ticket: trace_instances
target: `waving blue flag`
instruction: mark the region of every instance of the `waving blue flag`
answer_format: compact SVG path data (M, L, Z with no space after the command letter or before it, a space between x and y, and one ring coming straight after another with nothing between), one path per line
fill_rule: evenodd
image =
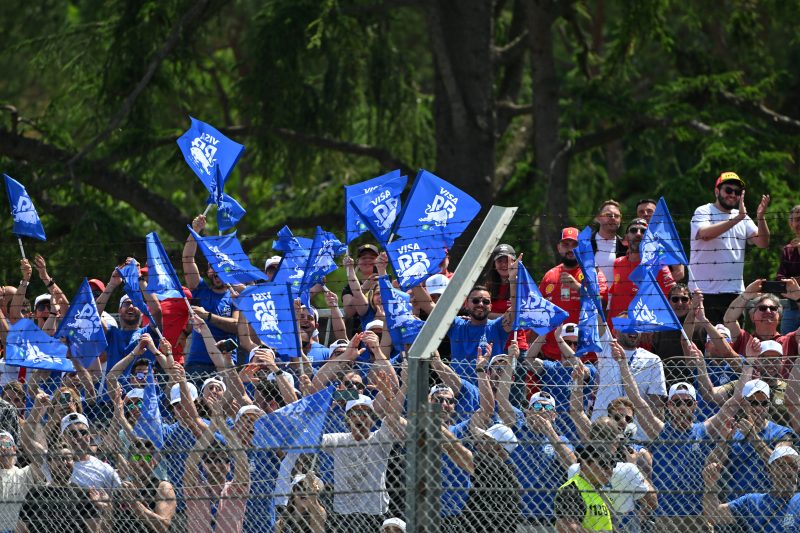
M227 194L223 193L220 200L217 205L217 210L216 214L218 227L220 231L227 231L236 226L246 213L245 209L233 198Z
M262 342L285 355L296 358L300 352L294 307L294 302L289 285L271 282L247 287L235 301L236 306L244 315Z
M187 163L210 193L216 194L215 170L218 166L224 184L246 147L229 139L213 127L190 116L192 126L176 141Z
M515 308L515 319L512 329L517 330L521 329L533 330L540 335L545 335L565 321L569 314L565 311L551 302L543 298L534 280L520 261L518 267Z
M401 205L400 197L407 183L407 175L387 181L367 193L356 196L350 200L350 204L359 216L361 222L365 224L378 241L385 245L392 233L392 229Z
M394 171L372 179L352 185L345 185L345 235L347 244L369 229L367 225L353 207L350 202L354 197L371 193L387 182L401 177L401 170L394 170Z
M254 425L253 446L259 448L270 448L281 449L288 452L307 453L313 453L318 452L330 408L334 389L332 385L259 418Z
M586 289L587 283L585 278L581 286L580 295L579 332L577 350L574 352L577 357L592 352L599 352L603 350L600 341L598 322L598 317L602 317L602 312L597 305L596 299L591 296Z
M267 280L266 274L252 265L236 237L236 232L225 235L202 237L193 230L189 224L187 226L191 234L195 239L207 260L222 281L227 284L243 284Z
M57 339L46 334L31 319L21 319L11 326L7 337L6 364L12 366L67 372L75 372L74 364L67 358L68 347Z
M162 418L159 406L159 392L157 386L154 381L152 367L153 366L149 366L147 375L142 407L140 411L140 415L133 429L134 435L150 440L160 450L163 446L163 427Z
M423 282L432 275L440 272L440 265L446 256L447 245L441 235L428 235L399 239L394 241L386 246L388 256L397 276L398 282L402 290L407 290Z
M139 286L139 264L134 259L130 262L121 268L117 267L116 270L120 275L124 282L124 291L135 307L141 311L149 320L153 327L157 327L156 323L151 314Z
M147 286L145 290L149 293L158 295L162 298L183 298L184 294L180 280L156 232L151 232L146 236L146 240L148 275Z
M85 277L53 337L57 338L66 337L72 354L84 367L88 367L107 347L107 342L93 295L90 287L86 278Z
M319 225L316 230L315 237L312 244L299 288L299 294L304 294L312 287L316 284L321 282L326 275L334 271L338 268L334 258L346 253L347 249L346 245L340 242L334 234L324 231Z
M651 271L646 270L644 279L639 285L639 290L629 305L627 318L620 317L612 319L615 329L624 332L652 332L668 330L677 330L682 328L682 324L675 314L667 299Z
M278 240L273 241L272 249L283 252L284 254L280 264L272 280L275 283L291 283L294 288L298 290L303 278L308 259L313 243L311 239L294 236L288 226L284 226L278 233Z
M404 237L411 237L436 234L443 236L449 247L463 233L481 209L480 203L463 191L444 180L423 169L418 174L404 205L395 227L395 233Z
M586 290L589 296L595 300L595 304L598 310L602 310L601 294L595 261L591 243L592 230L588 225L579 233L578 240L578 246L572 250L586 281Z
M386 314L386 320L394 346L400 348L405 344L412 344L425 322L415 317L412 312L412 306L409 295L392 287L391 282L388 276L381 276L379 282L382 304Z
M688 264L688 260L668 209L665 200L661 197L652 216L640 245L641 262L629 275L629 279L638 285L644 278L644 271L649 270L655 274L660 267L665 265Z
M37 212L24 186L6 174L4 174L7 193L11 208L11 212L13 219L13 226L12 233L18 237L23 236L35 238L44 241L46 240L46 235Z

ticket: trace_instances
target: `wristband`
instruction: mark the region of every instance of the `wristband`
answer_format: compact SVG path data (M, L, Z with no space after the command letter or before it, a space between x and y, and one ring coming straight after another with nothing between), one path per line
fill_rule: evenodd
M284 371L280 369L277 370L272 373L276 376L276 377L284 374Z
M56 282L54 278L51 278L49 283L46 284L46 287L49 288L53 286Z
M209 324L211 321L212 314L211 312L207 312L207 318L206 320Z
M29 284L29 282L25 280L21 280L20 283L20 285L25 286L27 287Z

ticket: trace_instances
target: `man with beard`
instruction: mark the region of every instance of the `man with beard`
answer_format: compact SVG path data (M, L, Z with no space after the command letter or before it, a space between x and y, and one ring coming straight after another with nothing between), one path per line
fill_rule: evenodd
M763 195L757 209L757 225L748 217L745 202L745 183L735 172L724 172L716 179L715 190L716 201L699 207L695 210L691 223L691 238L690 270L693 274L690 289L700 289L704 295L707 316L712 323L719 323L729 304L744 290L743 277L744 254L746 242L765 249L769 244L770 231L764 215L771 199L768 195Z
M561 238L557 246L558 253L562 260L560 264L551 269L543 276L539 286L540 291L543 296L570 314L564 322L578 323L580 308L580 288L583 276L573 251L577 247L579 231L574 226L562 229ZM550 360L557 361L561 360L561 352L553 332L547 334L546 341L541 351L543 358ZM602 271L598 270L598 281L601 298L605 299L607 294L606 278Z
M595 264L608 280L613 274L613 263L616 258L624 256L626 251L626 245L622 238L617 235L622 221L620 206L619 202L610 199L603 202L598 210L595 220L598 229L591 234L591 244L595 259Z

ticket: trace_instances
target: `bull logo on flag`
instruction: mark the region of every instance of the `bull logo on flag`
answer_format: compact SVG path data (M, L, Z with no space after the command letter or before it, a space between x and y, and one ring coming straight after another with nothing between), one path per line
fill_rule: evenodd
M294 274L293 274L287 278L289 279L302 279L305 272L305 271L298 266L294 266Z
M527 298L520 307L519 314L520 324L527 327L541 327L548 326L556 314L555 309L551 306L547 305L546 300L531 291Z
M215 256L218 262L218 267L222 267L226 272L236 269L236 265L234 261L225 253L221 251L219 247L212 245L208 245L209 248Z
M74 320L65 326L71 329L70 334L78 338L78 340L89 340L100 328L100 322L95 309L89 304L85 304L78 313L74 316Z
M660 325L663 323L658 321L656 314L651 310L643 300L636 301L633 311L634 319L638 322L646 323L654 325Z
M12 216L15 222L20 222L28 224L36 224L38 221L38 217L32 202L28 196L20 196L16 205L12 211Z
M322 247L314 260L312 267L312 270L328 270L331 266L335 266L334 255L334 240L325 240Z
M260 324L260 330L264 333L280 333L278 318L274 303L273 301L269 300L270 301L259 302L254 304L253 308L256 318ZM272 296L267 293L268 298Z
M446 227L448 220L454 217L457 207L458 198L453 195L444 188L440 188L440 194L435 195L431 204L427 204L424 217L418 218L419 222L425 223L424 229L427 229L428 223L437 226Z
M404 286L410 282L427 276L430 263L426 253L421 251L416 251L411 253L400 255L397 261L400 268L400 285Z
M192 140L190 151L193 160L197 167L201 167L204 172L210 176L216 163L215 157L217 150L216 144L220 141L207 133L203 133L200 137L197 137Z
M396 219L399 205L399 200L393 197L389 197L386 202L377 206L373 209L373 213L375 216L375 224L384 231L390 231Z
M46 354L37 346L24 340L24 345L25 361L28 362L37 364L43 362L51 362L57 364L62 363L62 359L58 357L50 356Z

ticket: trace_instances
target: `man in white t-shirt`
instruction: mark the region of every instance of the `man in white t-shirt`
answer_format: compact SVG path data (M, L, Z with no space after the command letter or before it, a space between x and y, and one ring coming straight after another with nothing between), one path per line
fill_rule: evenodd
M16 467L17 449L14 437L8 431L0 431L0 531L14 531L16 526L20 510L25 499L26 494L36 481L41 481L42 475L38 465L29 465L23 468Z
M606 200L601 205L595 218L598 228L592 235L591 245L595 256L595 265L604 275L610 286L613 281L613 269L616 258L626 255L627 247L617 233L621 225L621 215L620 204L614 200Z
M117 471L110 465L89 454L91 443L91 434L88 419L81 413L71 413L62 418L60 429L62 438L66 444L70 447L78 460L75 461L70 481L78 486L89 489L102 489L107 491L120 487L121 481Z
M744 290L743 269L746 241L764 249L769 245L770 233L765 214L770 201L769 195L762 195L757 211L757 226L748 215L745 203L745 183L735 172L724 172L716 179L715 190L716 202L697 207L691 220L690 291L701 290L704 296L705 312L711 323L719 323L730 303Z

